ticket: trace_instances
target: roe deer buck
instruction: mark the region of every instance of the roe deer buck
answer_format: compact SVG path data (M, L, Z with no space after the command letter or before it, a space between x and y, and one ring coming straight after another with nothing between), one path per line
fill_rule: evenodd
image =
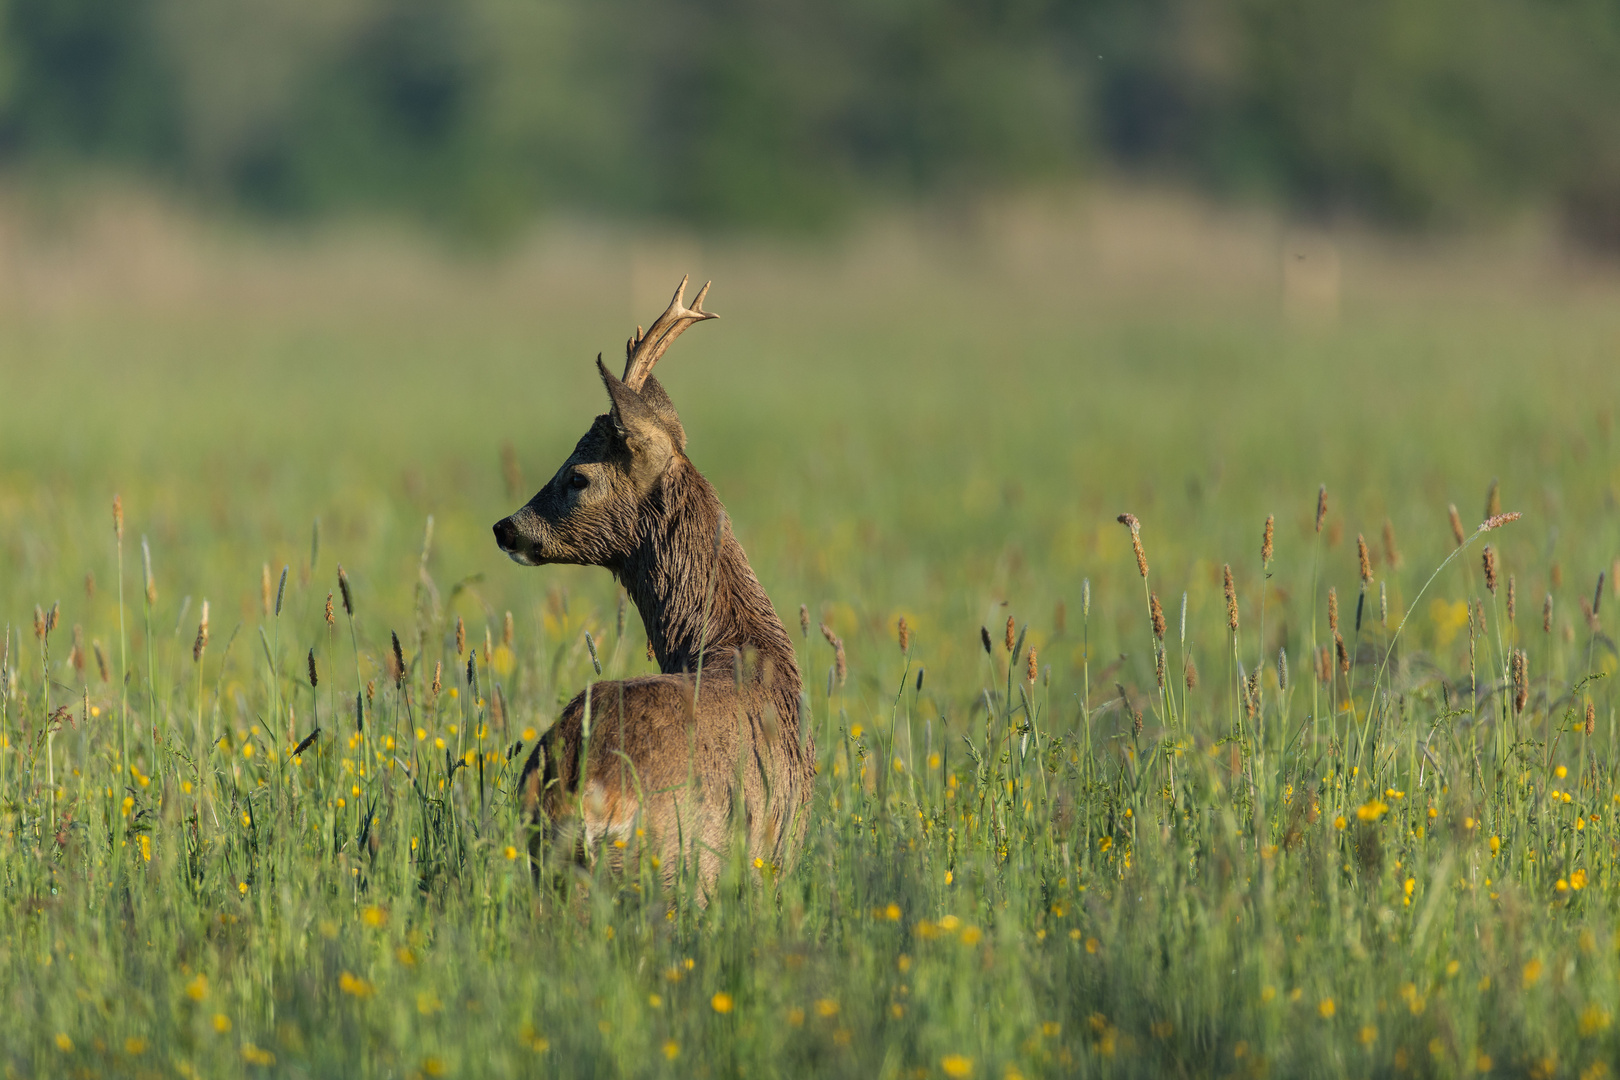
M717 494L684 453L687 439L672 403L650 371L675 338L691 325L716 316L701 309L708 285L686 309L683 278L666 312L629 341L622 381L596 361L610 401L554 476L525 506L493 527L498 546L522 566L561 563L603 566L615 575L637 607L662 674L594 684L572 700L527 758L520 784L525 805L538 825L530 854L546 843L571 859L592 859L599 843L619 867L644 844L670 886L683 864L696 872L700 896L711 891L734 826L744 830L749 856L783 868L792 862L804 838L814 773L814 739L800 723L801 683L792 642L733 534Z

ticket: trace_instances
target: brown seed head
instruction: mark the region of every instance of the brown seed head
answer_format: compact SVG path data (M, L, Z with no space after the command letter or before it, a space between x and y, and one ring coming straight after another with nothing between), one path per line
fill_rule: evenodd
M59 623L60 611L60 602L56 600L53 604L46 617L46 633L54 632Z
M1190 656L1186 660L1184 667L1184 680L1187 690L1192 691L1197 689L1199 679L1197 670L1193 660Z
M505 612L502 635L502 643L503 647L511 648L514 640L514 620L513 615L509 610Z
M1279 648L1277 660L1277 672L1279 691L1286 693L1289 686L1289 670L1286 651L1284 648Z
M1332 654L1329 646L1323 645L1318 650L1315 658L1316 676L1319 683L1326 684L1332 680Z
M458 614L456 622L455 644L456 648L456 654L458 657L465 654L466 646L466 631L464 621Z
M1328 594L1328 622L1330 633L1338 633L1338 606L1336 588L1330 586Z
M375 695L375 680L368 680L365 690L365 698L368 703L373 702Z
M1009 616L1006 622L1004 640L1004 646L1007 652L1011 653L1015 644L1015 625L1013 617Z
M268 563L263 563L261 573L261 601L263 616L267 619L271 616L273 599L270 567Z
M1486 586L1489 592L1494 596L1497 590L1497 564L1495 552L1490 545L1485 545L1482 554L1482 560Z
M309 681L312 689L318 687L318 675L313 648L311 647L308 652L307 658L308 674Z
M1145 580L1148 575L1148 565L1140 538L1140 523L1134 515L1126 513L1119 515L1117 520L1129 529L1131 536L1133 550L1139 573Z
M407 669L400 641L396 632L391 632L392 654L395 669L392 673L397 684L403 682Z
M115 494L113 502L113 516L116 540L121 544L124 533L124 518L121 495Z
M1028 651L1026 676L1031 685L1035 682L1038 676L1037 649L1032 645Z
M1475 599L1475 614L1478 633L1482 636L1486 634L1487 628L1485 611L1482 600Z
M209 640L209 602L205 599L202 604L201 615L193 650L194 662L200 663Z
M1372 569L1369 550L1363 534L1358 534L1357 540L1360 578L1363 585L1369 584L1372 579Z
M897 634L899 647L903 654L909 650L909 627L906 619L903 615L898 618L897 625Z
M991 638L987 627L981 626L981 642L983 649L987 656L992 655L992 647Z
M1493 515L1485 520L1479 527L1480 531L1489 531L1518 520L1523 516L1521 512L1513 512L1501 513Z
M1582 596L1581 603L1584 615L1590 632L1596 634L1601 632L1601 623L1597 614L1593 609L1589 600Z
M1161 605L1156 593L1150 593L1150 614L1152 626L1155 637L1162 641L1166 631L1166 624Z
M807 637L810 623L809 613L806 605L801 604L799 612L799 618L802 634Z
M1387 518L1383 525L1382 536L1386 564L1392 569L1399 568L1401 561L1400 554L1396 543L1396 539L1392 521Z
M1272 558L1274 549L1274 515L1268 515L1264 527L1261 553L1263 565L1268 565Z
M1335 631L1334 635L1335 645L1340 671L1347 674L1350 669L1350 658L1342 635Z
M34 610L33 627L36 639L44 640L46 632L46 619L44 611L37 603Z
M1513 654L1510 667L1514 693L1514 712L1518 713L1524 710L1528 699L1527 656L1524 650L1515 650Z
M1233 575L1229 564L1223 564L1224 590L1229 630L1233 632L1237 632L1239 625L1239 615Z
M1543 609L1543 627L1544 633L1550 633L1553 613L1553 596L1551 592L1546 593Z
M1449 519L1455 544L1460 547L1465 542L1466 537L1458 510L1454 504L1449 504L1448 509Z
M1488 488L1484 517L1488 519L1501 514L1501 504L1499 492L1499 480L1494 477Z
M110 673L106 657L102 646L99 640L93 640L92 647L97 663L98 672L103 683L110 681ZM3 665L0 665L0 671L3 671Z
M1258 667L1248 676L1246 687L1246 695L1248 715L1250 719L1254 719L1258 713L1261 702L1260 689L1260 671Z
M349 579L343 567L340 563L337 568L339 588L345 612L351 619L354 614L354 607Z
M431 695L436 696L440 693L442 685L442 661L436 662L434 675L431 686Z
M1319 488L1315 521L1315 532L1320 535L1327 512L1327 502L1326 487L1324 483Z
M1555 561L1550 568L1550 583L1554 589L1561 588L1563 581L1563 577L1561 563Z
M846 657L843 643L827 624L823 623L819 625L821 633L834 650L835 654L835 670L838 682L841 686L845 682L847 671Z
M82 681L86 660L83 645L83 631L81 625L75 624L73 628L72 637L73 644L70 653L70 663Z
M1597 580L1592 603L1593 610L1594 614L1599 614L1601 607L1601 601L1603 594L1604 572L1600 571Z
M1594 703L1588 701L1585 709L1584 732L1587 736L1591 736L1595 730L1595 708Z
M93 601L96 593L96 579L93 571L87 573L85 577L84 584L87 601Z
M1510 573L1507 587L1506 610L1510 624L1516 622L1516 576Z

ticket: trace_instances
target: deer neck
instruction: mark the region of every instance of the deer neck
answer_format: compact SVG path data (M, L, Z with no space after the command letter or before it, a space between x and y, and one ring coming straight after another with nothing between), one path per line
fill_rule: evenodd
M721 664L728 666L747 647L759 652L762 670L772 671L773 690L790 690L796 701L799 677L791 641L728 523L723 526L724 509L711 487L682 455L652 497L639 546L618 569L620 580L640 613L662 672L691 672Z

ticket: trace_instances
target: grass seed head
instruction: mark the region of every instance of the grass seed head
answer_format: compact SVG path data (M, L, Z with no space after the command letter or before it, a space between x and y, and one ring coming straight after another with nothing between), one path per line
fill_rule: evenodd
M1528 697L1527 668L1527 657L1525 651L1521 649L1513 652L1510 666L1512 683L1514 690L1513 704L1515 713L1519 713L1524 710Z
M318 675L313 647L311 647L308 652L307 656L308 678L312 689L318 687Z
M36 639L43 640L46 633L46 623L45 614L41 606L36 603L34 611L33 624L33 629Z
M826 623L821 623L820 628L821 633L835 652L835 671L837 679L839 685L843 685L847 676L847 667L846 656L843 642Z
M333 593L329 590L326 599L324 609L324 618L329 630L333 629L335 625L334 602Z
M1401 556L1397 546L1394 528L1391 520L1386 518L1383 527L1382 534L1385 562L1392 569L1398 568L1401 563Z
M897 621L897 637L900 650L903 654L909 650L909 627L906 619L902 614Z
M284 597L289 567L284 564L277 589L275 601L275 615L278 619L283 607Z
M94 572L92 571L85 574L84 585L87 601L93 601L96 593L96 578Z
M209 641L209 602L205 599L202 604L201 613L197 634L194 643L193 652L194 662L200 663Z
M1314 530L1317 534L1321 533L1327 512L1327 502L1326 487L1323 483L1319 488L1315 519Z
M1584 734L1591 736L1595 730L1595 707L1593 702L1588 701L1585 708L1584 727Z
M799 619L802 635L807 637L810 624L810 618L806 604L801 604L799 611Z
M1062 637L1066 632L1066 603L1060 598L1055 605L1053 619L1055 637Z
M1486 500L1484 517L1488 519L1501 514L1501 503L1499 491L1499 479L1494 477L1488 488Z
M1193 691L1197 689L1199 678L1196 666L1193 659L1189 655L1186 659L1184 667L1184 683L1188 691Z
M1133 551L1139 572L1144 581L1148 576L1148 565L1140 538L1140 522L1133 514L1123 513L1116 519L1122 524L1126 526L1130 532Z
M1480 532L1493 530L1509 523L1519 520L1522 516L1521 512L1515 511L1495 514L1487 518L1479 527Z
M458 657L464 655L466 650L466 634L465 625L462 617L458 615L456 622L455 645L456 654Z
M1552 624L1553 608L1553 594L1548 592L1545 598L1543 608L1543 629L1544 633L1550 633Z
M1601 632L1601 623L1597 614L1593 609L1591 603L1586 598L1582 596L1581 603L1584 616L1590 632L1595 635Z
M1328 593L1328 624L1330 632L1337 634L1338 630L1338 604L1336 592L1336 588L1330 587Z
M339 587L344 609L347 615L352 618L354 614L354 607L349 579L343 567L339 564L337 570Z
M1261 554L1263 565L1269 565L1274 551L1274 515L1268 515L1264 527Z
M1455 545L1459 547L1465 542L1466 537L1458 510L1454 504L1450 504L1448 508L1449 518Z
M1358 534L1357 540L1360 580L1364 586L1370 583L1373 576L1369 549L1363 534Z
M1482 600L1476 598L1475 603L1475 615L1478 633L1481 637L1487 633L1487 627L1485 611Z
M1347 648L1342 635L1335 631L1334 636L1335 648L1341 673L1349 674L1350 666L1350 659Z
M1380 582L1379 598L1380 620L1380 624L1387 628L1388 622L1388 607L1387 582Z
M124 516L121 495L115 494L112 506L115 535L116 540L121 544L124 533Z
M1007 652L1011 653L1015 645L1015 625L1014 618L1009 615L1005 627L1004 646Z
M60 601L55 601L45 618L45 630L46 634L53 633L59 624L60 612Z
M1497 593L1497 562L1494 550L1491 545L1485 545L1482 554L1482 561L1486 587L1493 596Z
M1600 612L1605 577L1604 572L1600 571L1597 579L1593 597L1592 605L1594 616Z
M101 681L105 683L110 681L110 673L104 650L99 640L92 640L92 649L96 659L98 671ZM3 690L3 674L4 666L0 664L0 690Z
M1227 618L1229 630L1235 633L1239 627L1239 615L1233 575L1229 564L1223 564L1224 592L1227 610Z
M442 661L436 662L434 676L431 685L431 693L435 698L440 693L442 686Z
M150 550L147 538L143 536L141 542L146 603L151 606L156 604L158 596L151 564Z
M1160 601L1155 593L1150 593L1150 614L1153 631L1156 638L1162 641L1166 631L1166 624Z
M1506 602L1506 613L1510 624L1516 622L1516 576L1510 573L1508 578Z
M987 627L981 626L981 643L985 653L987 656L992 655L992 647L990 635Z
M1035 647L1031 646L1028 652L1026 676L1028 681L1032 684L1037 680L1038 674L1037 651Z
M1332 677L1332 655L1329 646L1324 645L1318 648L1315 658L1316 679L1319 683L1326 684L1330 682Z
M403 682L407 669L400 641L396 632L391 631L391 640L392 650L391 654L392 666L390 673L397 685Z
M1286 648L1279 648L1277 660L1277 672L1279 691L1285 693L1289 685L1289 671Z
M273 600L270 565L266 562L261 566L261 605L263 616L266 620L271 616Z
M510 650L514 640L514 619L511 611L505 611L502 634L502 645Z

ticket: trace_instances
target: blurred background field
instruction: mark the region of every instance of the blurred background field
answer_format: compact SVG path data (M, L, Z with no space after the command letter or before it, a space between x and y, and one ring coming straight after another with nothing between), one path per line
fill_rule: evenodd
M0 756L0 985L11 1016L0 1054L16 1074L611 1075L1457 1074L1597 1075L1616 1049L1615 645L1620 559L1620 225L1620 17L1611 4L1367 5L551 5L365 0L323 5L8 2L0 5L0 617L8 626ZM705 911L590 881L565 902L531 887L499 750L533 738L592 676L589 630L610 676L647 671L637 619L619 631L617 587L601 569L515 567L488 531L546 480L604 403L591 362L657 313L689 272L721 315L672 349L659 373L759 575L800 645L821 757L815 827L796 871L732 866L727 895ZM1200 684L1162 697L1124 511L1141 518L1152 581ZM1489 538L1518 597L1485 590L1477 544L1417 597L1455 543L1447 507L1472 530L1493 492L1524 519ZM456 618L482 659L473 703L429 693L436 663L457 672ZM129 732L119 687L114 494L123 502ZM1335 587L1352 669L1310 685ZM423 749L486 727L477 786ZM356 648L322 621L339 562L356 587ZM1266 672L1258 717L1245 716L1227 658ZM420 739L383 673L400 634ZM1229 642L1221 567L1233 566L1243 631ZM1512 650L1530 653L1525 710L1510 707ZM279 740L321 724L324 736L295 768ZM353 693L374 682L369 743L352 730ZM849 681L836 686L821 621L845 641ZM442 797L411 788L390 731ZM205 598L213 636L199 668L191 648ZM1277 557L1263 576L1258 545L1274 514ZM156 600L146 612L140 541L149 543ZM31 626L60 603L47 657ZM1371 545L1363 620L1356 537ZM310 649L323 676L318 694L299 681ZM284 566L286 608L265 610ZM1378 663L1409 612L1390 671Z

